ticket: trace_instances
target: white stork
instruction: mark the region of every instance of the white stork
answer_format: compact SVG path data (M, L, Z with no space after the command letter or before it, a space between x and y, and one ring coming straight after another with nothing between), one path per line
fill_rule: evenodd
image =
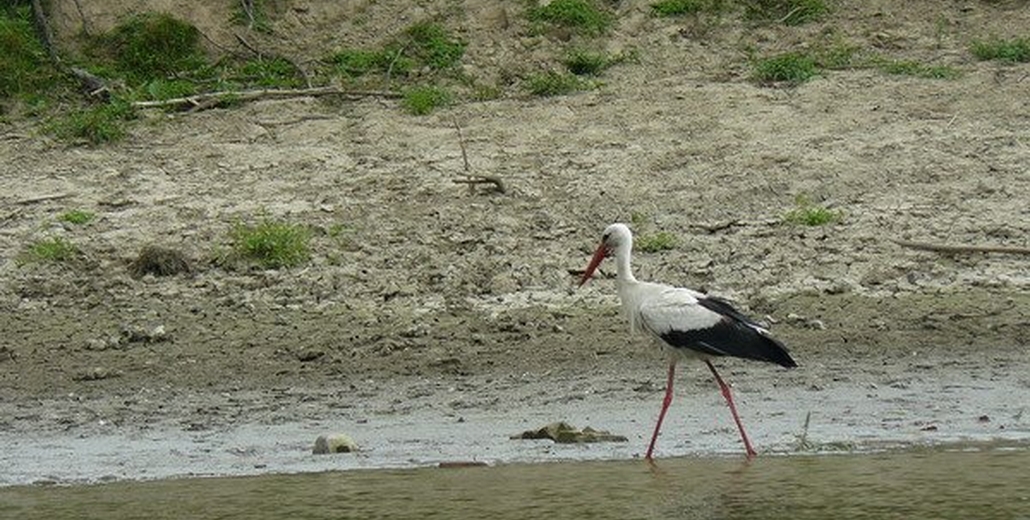
M673 385L676 362L681 357L701 358L713 374L729 407L738 428L749 458L756 455L742 425L734 404L729 386L720 377L711 361L712 357L729 356L775 363L790 368L798 366L782 343L770 336L767 330L735 309L726 301L690 289L639 281L633 276L630 263L633 238L630 230L625 224L615 223L605 229L601 242L584 273L579 285L585 284L605 258L615 255L617 273L616 284L623 311L630 323L631 332L646 331L660 340L670 356L665 397L646 455L647 460L652 460L653 451L664 418L673 396Z

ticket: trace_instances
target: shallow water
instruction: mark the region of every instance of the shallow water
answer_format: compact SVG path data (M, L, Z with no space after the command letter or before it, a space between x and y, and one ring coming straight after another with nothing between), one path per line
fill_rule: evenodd
M490 467L395 469L249 477L186 479L63 487L31 486L0 489L0 518L39 519L78 518L115 519L244 518L489 518L493 519L560 518L620 519L675 518L809 519L848 518L1030 519L1030 450L968 447L855 455L766 456L749 463L735 457L660 459L654 467L640 460L501 465Z

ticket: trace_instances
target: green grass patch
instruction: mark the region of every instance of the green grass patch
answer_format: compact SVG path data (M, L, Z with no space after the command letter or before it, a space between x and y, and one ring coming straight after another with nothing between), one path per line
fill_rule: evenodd
M125 102L113 101L114 102L94 106L78 112L72 112L59 116L46 125L45 131L61 139L73 141L81 141L89 144L96 145L119 140L126 135L126 122L135 117L131 106Z
M463 56L467 44L449 33L444 27L436 23L428 22L419 22L409 27L404 33L409 43L405 47L415 60L437 70L447 69L455 65Z
M88 223L94 219L96 215L94 213L82 210L71 210L61 214L58 218L59 221L66 222L77 225L83 225Z
M332 55L328 61L334 65L337 72L348 77L359 77L370 73L391 71L400 74L407 74L413 65L412 59L402 57L402 49L391 49L374 50L360 49L345 49Z
M978 40L973 42L971 46L971 52L978 59L982 61L992 60L1013 63L1021 63L1030 62L1030 39L1026 38L1014 39L1004 39L994 38L989 40Z
M662 231L652 234L643 234L638 236L635 241L637 250L644 252L651 253L674 249L678 242L676 238L672 233Z
M592 52L580 49L574 49L567 54L563 61L563 63L570 72L577 75L598 75L612 65L612 60L604 53Z
M53 83L55 73L48 60L45 51L37 39L31 25L27 9L14 10L15 15L9 16L0 10L0 69L0 99L8 98L16 95L27 94L46 88Z
M141 88L146 97L152 100L165 100L190 96L198 93L198 88L195 83L187 80L177 79L155 79L144 84Z
M201 32L192 25L165 13L146 13L129 18L107 33L96 38L91 46L91 54L111 64L132 83L140 84L152 80L179 76L196 70L205 65L206 59L199 44Z
M503 88L497 85L475 84L473 86L472 99L479 101L487 101L501 98L504 94Z
M66 262L73 260L79 255L79 250L74 244L69 241L59 237L40 239L32 243L19 256L18 261L19 265L37 262L57 263Z
M859 55L860 47L854 45L850 45L842 41L838 41L831 44L817 46L811 54L816 64L817 68L832 70L842 70L856 67L861 60Z
M837 222L842 218L840 213L819 205L814 204L804 195L799 195L795 200L795 208L787 212L783 217L783 222L789 224L809 226L819 226Z
M949 66L934 66L926 65L916 61L908 60L876 60L874 66L878 69L889 74L910 76L933 79L952 79L958 77L960 74L958 70Z
M418 22L408 27L398 36L381 48L352 48L344 49L332 55L326 60L333 66L336 73L351 78L357 78L372 74L383 74L393 77L407 76L411 71L426 67L433 71L443 71L453 68L463 58L467 43L453 35L441 24L430 22Z
M587 0L555 0L543 6L538 5L528 9L527 16L532 22L545 23L570 29L580 33L592 36L596 36L606 33L614 23L614 17L606 11L599 8L592 2Z
M263 268L273 269L294 267L307 261L310 257L309 243L311 234L308 228L304 226L266 219L255 225L237 224L229 231L233 250L238 259L254 263Z
M725 0L661 0L650 5L652 15L659 17L674 17L698 14L703 13L719 13L726 9Z
M526 85L527 90L533 95L544 97L563 95L592 88L592 84L588 81L573 74L569 73L561 73L549 71L544 73L531 75L527 80Z
M410 113L414 115L427 115L439 107L450 104L452 100L452 96L448 90L435 86L419 86L405 90L403 96L402 103L405 109Z
M829 13L829 8L825 0L743 0L744 14L747 19L772 21L789 25L800 25L819 20Z
M263 87L286 88L295 88L303 86L303 75L292 62L280 57L265 57L246 61L237 68L238 81L251 85L255 85Z
M761 83L775 83L784 82L794 84L802 83L817 75L818 69L815 58L806 53L798 52L788 52L756 60L753 64L753 79Z

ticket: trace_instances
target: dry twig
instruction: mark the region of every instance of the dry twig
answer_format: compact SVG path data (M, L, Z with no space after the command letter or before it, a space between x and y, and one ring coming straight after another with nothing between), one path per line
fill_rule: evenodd
M192 96L156 101L139 101L131 103L133 107L140 108L195 107L199 105L205 105L212 101L218 102L225 101L251 101L266 98L283 98L317 96L338 95L352 99L361 99L370 97L393 98L399 98L402 94L391 91L370 91L346 90L332 86L298 89L269 89L234 92L229 91L205 93Z
M470 166L462 132L457 120L455 118L454 125L458 134L459 144L462 154L464 171L467 179L455 179L453 182L461 184L468 184L470 192L474 192L475 185L480 184L492 184L497 192L502 194L506 193L506 187L503 181L496 176L471 174L470 170Z
M58 193L56 194L52 194L39 196L18 200L16 203L20 205L25 205L54 200L57 200L72 197L74 193Z

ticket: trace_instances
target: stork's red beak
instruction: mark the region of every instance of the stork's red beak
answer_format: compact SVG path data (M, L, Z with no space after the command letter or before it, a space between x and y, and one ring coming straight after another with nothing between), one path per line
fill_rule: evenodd
M594 254L584 273L584 274L578 286L584 285L591 277L594 272L603 260L608 256L609 250L606 244L602 243L597 249Z

